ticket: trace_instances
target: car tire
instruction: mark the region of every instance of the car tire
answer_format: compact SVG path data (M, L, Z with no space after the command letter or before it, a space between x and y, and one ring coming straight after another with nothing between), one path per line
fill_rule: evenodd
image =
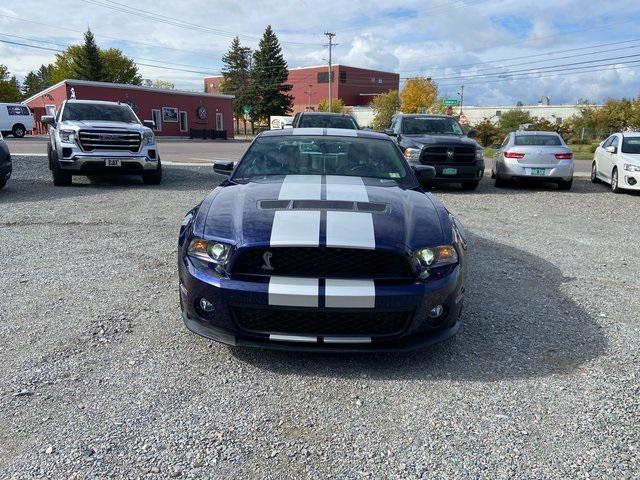
M563 181L559 182L558 187L560 190L567 191L571 189L572 188L573 180L568 180L570 181Z
M162 179L162 168L160 160L158 160L158 168L151 172L147 172L143 173L143 182L148 185L157 185L161 183Z
M617 168L614 168L611 175L611 191L616 194L621 192L621 190L619 186L619 179L618 172Z
M461 184L464 191L474 191L477 189L480 182L465 182Z
M591 175L591 182L594 183L600 183L601 181L597 176L597 166L595 160L592 164Z
M15 124L17 125L14 125L12 131L12 135L16 138L22 138L24 137L26 133L26 129L23 125L19 124Z
M496 173L494 185L497 188L503 188L508 186L509 184L509 182L498 175Z
M48 144L48 152L50 168L52 172L54 186L70 186L72 183L72 176L70 173L62 171L58 161L56 152Z
M0 182L0 189L4 188L5 187L7 183L7 179L1 179Z

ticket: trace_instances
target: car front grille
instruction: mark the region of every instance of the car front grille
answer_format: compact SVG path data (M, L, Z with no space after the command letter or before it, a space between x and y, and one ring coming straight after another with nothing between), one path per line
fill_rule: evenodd
M316 335L320 336L341 335L353 335L374 337L385 336L396 336L403 332L411 318L412 311L351 311L335 310L289 309L266 307L233 306L232 310L233 316L240 330L250 333L267 334L275 333Z
M141 137L139 133L125 130L79 130L79 142L82 149L87 152L94 151L116 151L139 152L141 143Z
M359 278L376 279L413 279L414 275L408 258L401 254L377 250L319 247L282 247L270 248L266 247L248 249L240 253L232 268L232 274L241 275L278 276L295 276L317 278L348 278L355 279ZM267 263L264 258L270 258Z
M473 164L476 159L476 151L475 147L459 146L428 146L423 148L421 156L421 163L429 165L438 164Z

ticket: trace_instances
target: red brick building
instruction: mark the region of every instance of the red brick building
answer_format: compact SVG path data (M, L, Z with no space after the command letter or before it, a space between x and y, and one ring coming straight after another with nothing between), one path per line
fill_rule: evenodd
M63 101L74 97L83 100L99 100L120 102L129 104L141 120L154 120L156 124L156 135L161 136L190 136L190 130L214 130L219 134L226 131L226 138L233 138L233 113L232 108L233 96L216 93L205 93L160 89L149 87L79 80L64 80L27 99L23 103L29 106L34 115L34 134L46 133L47 129L40 122L41 116L59 107Z
M334 98L341 98L346 106L361 106L368 105L376 95L399 88L400 76L396 73L353 67L337 64L332 66L332 81ZM294 98L294 113L307 110L316 110L319 103L328 98L329 75L328 66L311 66L313 67L290 68L287 83L292 84L291 94ZM204 78L205 92L218 93L222 76Z

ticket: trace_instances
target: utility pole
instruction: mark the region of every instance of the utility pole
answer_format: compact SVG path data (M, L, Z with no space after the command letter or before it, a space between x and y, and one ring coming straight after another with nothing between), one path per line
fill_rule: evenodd
M332 32L325 32L325 35L328 37L329 41L328 45L329 49L328 64L328 72L329 94L329 111L332 111L332 101L333 97L332 86L332 56L333 38L336 34Z
M464 90L464 85L462 85L459 93L460 97L460 114L461 116L463 112L462 107L463 109Z

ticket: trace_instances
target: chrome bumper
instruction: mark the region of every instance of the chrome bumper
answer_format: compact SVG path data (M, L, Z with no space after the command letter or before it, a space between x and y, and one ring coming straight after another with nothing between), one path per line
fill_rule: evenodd
M573 160L562 160L555 164L550 165L524 164L517 162L517 160L504 161L497 163L497 174L503 178L515 177L544 179L569 181L573 178L574 168ZM532 169L545 169L545 175L532 175Z

